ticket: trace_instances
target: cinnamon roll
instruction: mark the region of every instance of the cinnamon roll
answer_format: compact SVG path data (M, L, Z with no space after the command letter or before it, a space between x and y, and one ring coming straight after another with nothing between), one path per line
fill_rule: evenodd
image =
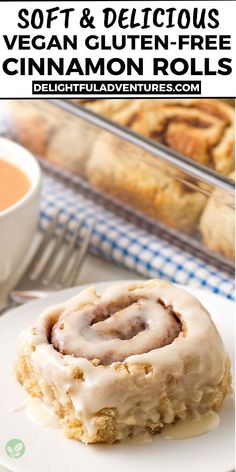
M135 131L167 146L187 156L224 174L231 172L234 167L234 108L221 101L212 99L97 99L72 99L73 103L78 103L93 111L131 128Z
M11 127L10 132L13 138L18 142L23 145L36 155L44 157L47 153L49 143L56 129L59 125L59 122L54 115L50 114L50 106L39 101L34 102L33 100L15 100L8 103L9 111L8 109Z
M26 100L22 101L12 101L8 103L8 122L10 119L10 132L12 137L20 143L25 146L35 154L46 159L57 166L65 169L73 173L83 176L85 163L88 156L99 131L84 121L58 109L53 107L45 102L35 102L31 100ZM71 100L80 103L93 111L98 112L106 116L111 117L130 103L131 99L116 100L88 99ZM6 116L5 110L3 115Z
M165 145L204 165L208 166L226 175L234 169L234 111L232 107L226 104L213 99L153 99L142 102L136 100L129 107L115 116L116 120L137 132Z
M121 142L118 138L103 133L99 137L94 146L86 167L86 174L89 180L93 185L169 226L187 232L195 231L207 200L202 191L198 191L199 184L190 180L187 176L161 161L127 143ZM189 157L222 173L228 173L233 167L233 109L229 106L216 100L176 99L153 99L149 100L135 100L125 109L112 118L123 125L127 126L133 130L174 149Z
M197 228L200 217L207 200L207 196L190 183L190 185L185 183L186 176L180 174L180 172L173 174L174 169L167 165L160 162L144 152L133 147L132 145L122 142L117 138L106 135L102 136L96 141L90 158L88 159L85 172L88 179L94 186L122 202L142 212L153 219L161 222L170 227L191 233Z
M228 258L234 260L235 256L235 206L234 197L227 192L221 189L216 189L208 201L200 220L200 229L204 242L211 250L215 251ZM235 180L235 176L232 172L229 177L233 180Z
M21 144L25 146L32 152L38 156L45 159L59 167L83 176L85 161L90 149L94 135L91 130L91 127L82 120L77 120L65 112L53 107L45 102L35 102L31 100L26 100L22 102L16 101L9 102L9 114L12 125L10 131L13 138Z
M59 126L57 126L53 135L49 142L47 150L45 154L46 159L58 166L80 176L84 176L85 172L86 161L90 154L94 141L99 135L99 130L83 120L69 115L70 114L65 115L63 121L63 114L61 111L61 122ZM116 100L112 99L108 100L96 99L83 99L81 104L95 112L98 112L110 118L116 113L128 105L131 100L126 99ZM79 100L74 99L73 102L79 102Z
M220 409L225 396L231 389L230 363L219 335L208 313L195 297L181 289L159 280L152 280L142 283L131 283L110 287L100 294L93 288L86 289L70 300L46 310L32 326L20 335L16 373L18 380L32 397L36 397L59 417L61 425L67 437L76 439L86 443L104 442L109 444L132 437L145 431L155 434L160 432L164 426Z

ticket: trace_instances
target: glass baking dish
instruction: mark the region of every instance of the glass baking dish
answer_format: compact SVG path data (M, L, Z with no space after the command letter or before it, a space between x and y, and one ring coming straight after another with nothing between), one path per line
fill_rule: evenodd
M235 215L233 174L225 176L214 170L186 157L172 149L98 114L73 101L58 99L44 100L1 100L0 105L0 133L23 144L38 156L47 172L52 172L56 178L66 179L67 185L75 186L88 197L128 219L145 228L154 234L196 254L206 260L231 273L234 268L234 221Z

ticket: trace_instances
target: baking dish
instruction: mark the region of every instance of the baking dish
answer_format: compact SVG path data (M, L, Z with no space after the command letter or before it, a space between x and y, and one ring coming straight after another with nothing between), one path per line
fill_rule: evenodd
M234 266L234 190L233 173L225 176L216 171L186 157L181 154L134 131L101 116L96 113L68 100L53 99L51 100L2 101L0 105L0 124L2 133L22 143L41 158L45 168L50 172L55 169L56 178L66 177L68 185L72 183L82 192L104 205L134 221L160 237L183 247L231 272Z

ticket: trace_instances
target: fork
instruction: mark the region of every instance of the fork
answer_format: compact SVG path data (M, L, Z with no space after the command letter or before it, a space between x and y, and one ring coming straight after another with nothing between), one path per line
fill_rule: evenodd
M77 226L69 241L67 241L67 235L69 227L70 218L68 217L64 223L60 223L60 210L55 215L37 248L31 261L20 279L10 293L8 297L8 303L0 311L0 315L7 310L14 307L25 303L33 299L42 298L51 292L65 288L72 287L75 283L87 252L95 224L95 219L91 220L87 226L79 247L77 247L77 242L84 220ZM61 228L56 232L59 222Z

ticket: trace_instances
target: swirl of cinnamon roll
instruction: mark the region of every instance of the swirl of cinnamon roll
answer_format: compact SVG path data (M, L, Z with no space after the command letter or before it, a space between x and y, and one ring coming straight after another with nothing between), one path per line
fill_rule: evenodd
M24 331L20 338L16 373L18 379L31 396L35 396L58 416L66 435L84 442L100 442L111 443L147 431L157 434L164 425L180 421L189 415L196 415L219 409L226 394L230 392L230 364L219 335L206 310L191 294L156 279L147 282L131 283L110 287L100 294L93 288L86 289L67 302L47 309L32 326Z
M102 302L86 307L79 311L67 311L60 316L57 322L53 327L51 333L51 341L54 346L59 352L89 359L99 359L102 364L111 364L112 362L121 361L134 354L140 354L170 344L179 334L181 330L180 322L174 315L171 309L166 310L163 305L154 298L148 299L140 293L140 296L128 293L114 301Z
M208 166L226 175L233 170L234 164L234 111L232 107L225 103L210 99L154 99L143 103L135 102L125 110L115 116L117 121L129 127L135 131L167 146L200 163Z

